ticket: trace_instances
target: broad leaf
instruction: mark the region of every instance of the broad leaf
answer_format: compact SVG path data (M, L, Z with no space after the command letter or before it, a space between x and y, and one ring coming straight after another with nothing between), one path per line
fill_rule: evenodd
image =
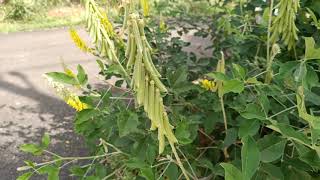
M74 85L78 85L78 83L76 79L75 78L64 73L58 72L49 72L51 73L46 73L47 76L51 78L55 81L67 84Z
M305 58L306 60L313 59L320 59L320 48L315 48L315 42L313 38L311 37L305 37L305 44L306 48L305 53Z
M258 141L258 146L260 150L261 154L261 161L266 163L274 161L280 158L283 154L286 143L286 140L285 140L274 135L265 135L263 138Z
M242 178L245 180L250 180L251 178L255 173L259 166L260 162L260 153L257 145L253 138L249 136L245 136L247 137L242 138L242 143L243 145L241 150L242 168Z
M244 83L241 81L237 79L231 79L233 80L228 80L223 82L223 86L222 88L223 94L230 93L228 92L241 93L244 89Z
M225 172L225 180L246 180L242 178L242 174L240 170L233 165L228 163L221 163L220 165L224 168Z
M85 109L77 113L76 118L76 124L80 124L91 119L92 117L97 116L99 112L97 111L99 110L93 109Z
M259 121L254 119L252 120L243 119L240 125L238 135L241 138L247 136L251 136L255 135L258 131L260 127L260 123Z
M120 137L122 137L138 130L137 127L140 123L138 120L138 118L137 114L134 113L129 111L123 111L118 115L117 120L117 124L119 129L119 133Z
M49 146L50 142L50 138L49 134L45 133L43 137L42 136L42 141L41 145L43 148L47 148Z
M77 77L78 80L80 85L85 85L88 81L88 77L85 71L81 65L78 65L77 68L78 72Z

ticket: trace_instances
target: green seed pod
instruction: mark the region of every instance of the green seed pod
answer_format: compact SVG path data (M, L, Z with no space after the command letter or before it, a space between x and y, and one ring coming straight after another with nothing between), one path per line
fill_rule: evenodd
M149 90L149 95L148 100L149 98L148 107L149 105L148 110L148 115L151 120L152 120L156 119L154 117L154 110L155 102L154 104L155 92L155 84L153 80L150 81Z
M125 11L124 12L123 28L124 30L127 26L128 22L129 10L129 6L128 8L129 4L130 3L126 3L124 6Z
M159 154L162 154L165 148L165 137L163 132L164 130L160 128L158 128L158 133L159 147Z
M157 121L157 124L160 124L161 120L160 115L160 106L161 108L160 101L160 92L158 88L154 88L156 89L155 92L154 108L154 118L156 123Z
M131 24L132 22L132 27L135 39L136 39L137 46L138 48L138 52L139 50L142 54L143 50L143 46L139 30L139 28L137 24L136 19L132 19Z
M140 33L141 36L144 37L145 37L144 26L145 26L144 23L143 19L138 19L138 25Z
M147 74L145 76L145 81L144 96L144 111L147 112L148 112L148 105L149 107L148 103L149 91L149 78Z
M161 77L161 75L156 68L152 60L151 54L150 50L146 50L147 54L147 56L149 59L150 64L151 64L153 70L158 77Z
M142 62L140 69L140 82L139 87L140 87L138 91L137 100L138 98L138 104L141 105L144 103L144 97L145 91L144 93L145 83L145 70L144 65Z
M179 142L178 141L175 136L172 130L172 128L169 122L169 120L166 112L164 112L163 117L163 121L164 127L166 134L166 138L167 136L168 141L175 143Z
M127 69L131 69L130 68L135 62L136 52L137 54L136 48L136 44L135 40L133 36L131 36L131 43L132 41L131 46L131 50L128 61L127 65Z
M141 70L142 60L142 56L139 52L136 57L135 65L134 66L134 70L133 74L134 74L132 79L134 80L134 87L136 90L137 92L139 89L139 87L141 83L140 80L141 82Z
M133 35L129 34L127 38L127 44L125 52L125 57L128 58L130 53L130 51L132 47L132 40L131 36Z

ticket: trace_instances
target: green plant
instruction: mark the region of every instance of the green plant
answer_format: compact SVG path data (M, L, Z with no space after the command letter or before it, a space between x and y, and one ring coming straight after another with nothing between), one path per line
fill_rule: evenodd
M320 172L320 132L319 103L320 95L319 70L320 50L317 46L320 40L319 32L314 23L318 21L316 13L309 19L302 16L294 16L298 19L292 23L299 29L295 43L290 45L296 52L290 51L286 42L281 41L276 44L271 38L272 34L273 17L272 13L273 5L266 2L256 1L219 1L209 15L196 16L197 23L194 23L195 15L178 8L164 15L170 20L170 13L184 15L178 18L180 22L165 22L152 12L145 17L139 1L123 2L120 9L124 16L123 24L118 33L113 29L114 25L93 0L86 0L87 29L93 41L93 48L85 44L73 29L71 33L76 45L84 52L95 54L103 80L108 80L113 76L119 77L114 85L107 82L109 89L95 89L90 86L84 69L79 64L77 74L64 65L64 72L52 72L47 75L60 96L78 111L74 122L76 132L84 136L93 156L85 157L62 157L47 150L49 139L46 134L40 145L22 145L21 150L38 155L46 153L52 156L52 160L37 164L26 160L26 166L17 170L30 170L19 178L26 179L35 173L46 174L51 178L58 178L58 171L67 165L79 160L89 160L88 165L73 165L70 169L71 175L83 179L223 179L231 180L268 179L318 179ZM193 54L184 52L183 48L189 45L178 37L172 39L168 31L177 26L181 27L177 34L182 34L191 30L196 30L195 36L212 37L214 42L211 46L214 52L212 57L198 58ZM310 7L315 6L314 1L301 1L297 13L303 14L312 11ZM76 95L72 88L81 89L84 93ZM290 29L285 29L282 33L293 33ZM261 7L264 11L255 11L257 6ZM111 89L116 89L117 93L112 93ZM190 0L185 6L193 4ZM207 25L198 27L201 23ZM177 1L176 6L182 5Z

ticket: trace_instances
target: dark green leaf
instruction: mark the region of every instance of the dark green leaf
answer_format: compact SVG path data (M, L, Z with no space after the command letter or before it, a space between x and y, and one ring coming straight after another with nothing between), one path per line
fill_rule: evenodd
M154 174L151 167L147 167L149 168L143 168L140 170L141 176L146 178L148 180L154 180L155 178L154 179Z
M245 110L245 111L240 113L242 117L246 118L247 119L255 119L264 120L266 119L261 107L253 103L252 104L248 104Z
M240 170L233 165L228 163L221 163L220 165L224 168L225 172L225 180L246 180L242 178L242 174Z
M237 133L238 135L237 129L233 128L229 128L231 129L227 129L226 136L224 140L223 147L228 147L234 143L235 143L235 142L237 138Z
M260 122L257 120L251 119L253 120L248 120L244 119L244 121L243 119L240 125L238 134L240 138L244 137L245 136L254 136L258 131L260 127Z
M134 113L129 111L123 111L118 115L117 120L117 124L119 129L119 133L120 137L122 137L129 134L133 132L137 132L138 129L137 128L140 123L138 120L138 118L137 114Z
M261 154L261 161L266 163L274 161L280 158L283 154L286 143L286 140L285 140L274 135L265 135L263 138L258 141L258 146L260 150Z
M241 150L242 168L242 174L243 179L248 180L254 175L259 166L260 162L260 153L257 145L255 141L252 137L248 136L247 136L243 138L242 139L242 143L243 145Z
M281 169L278 167L272 164L268 163L267 164L263 163L262 164L259 170L267 174L268 177L272 180L284 180L284 176Z
M76 124L80 124L91 119L93 117L97 116L99 112L100 111L98 111L95 109L85 109L77 113L76 118Z

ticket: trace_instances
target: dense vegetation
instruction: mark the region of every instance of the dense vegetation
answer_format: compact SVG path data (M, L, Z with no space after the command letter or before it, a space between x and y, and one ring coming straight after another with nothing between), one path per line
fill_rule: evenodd
M71 176L89 180L94 179L219 179L236 180L265 179L296 180L305 179L320 179L320 85L319 81L320 69L320 49L318 45L320 41L320 3L316 0L270 0L265 2L258 0L241 0L185 1L171 0L111 1L109 10L102 10L94 0L86 0L86 27L92 39L92 45L85 44L74 29L70 30L71 37L83 52L95 54L102 78L109 88L96 89L88 83L88 77L81 65L77 65L77 74L64 65L64 72L51 72L46 74L49 81L59 96L77 111L74 122L75 131L84 137L93 156L85 157L63 157L47 150L51 139L46 133L40 144L24 144L20 150L38 155L47 154L52 155L52 160L39 163L26 161L26 166L17 169L26 172L17 179L27 179L36 174L48 174L48 179L59 179L60 168L69 168ZM212 56L201 58L192 53L185 53L182 48L190 46L178 37L171 38L170 31L177 28L180 35L193 30L195 36L208 37L212 39L213 45L206 47L212 50ZM114 84L109 84L111 77L118 77ZM83 94L75 94L80 89Z

